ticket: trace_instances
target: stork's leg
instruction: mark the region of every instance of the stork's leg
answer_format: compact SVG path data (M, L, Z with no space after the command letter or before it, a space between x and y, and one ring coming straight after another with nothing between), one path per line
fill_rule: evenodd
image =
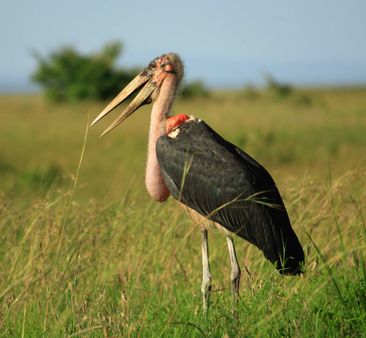
M228 235L227 237L227 241L230 258L231 268L231 289L233 297L234 302L238 301L239 293L240 277L241 273L236 254L234 243L232 237Z
M203 297L203 312L206 314L209 306L209 299L211 291L212 284L211 283L212 278L211 277L209 263L208 237L208 234L207 229L201 229L202 241L202 260L203 270L202 285L201 289Z

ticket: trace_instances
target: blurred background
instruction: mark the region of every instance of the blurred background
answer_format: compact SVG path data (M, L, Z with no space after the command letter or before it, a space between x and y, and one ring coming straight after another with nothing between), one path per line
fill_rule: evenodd
M362 127L366 77L366 24L364 18L366 7L363 1L314 1L298 3L283 1L277 3L228 1L224 3L208 1L161 2L85 1L14 1L3 3L0 15L1 58L0 69L1 169L3 177L0 186L7 191L17 191L24 182L33 181L39 186L43 176L51 184L56 177L62 177L65 183L75 170L87 121L97 114L105 103L118 92L154 57L170 51L178 52L184 59L186 74L175 112L194 114L221 128L221 133L278 171L280 179L290 166L301 167L304 172L317 162L322 174L328 172L329 160L335 168L348 168L360 160L358 145L364 145ZM110 184L99 185L95 177L95 165L99 166L102 174L110 171L110 165L125 165L117 155L125 145L137 164L130 170L143 176L145 142L147 131L147 114L140 113L121 130L102 140L90 139L89 156L95 151L98 160L86 167L87 187L104 186L103 196L115 190ZM348 153L347 162L342 161L339 156ZM97 127L91 131L95 136L102 130ZM109 154L103 153L99 147L108 147Z

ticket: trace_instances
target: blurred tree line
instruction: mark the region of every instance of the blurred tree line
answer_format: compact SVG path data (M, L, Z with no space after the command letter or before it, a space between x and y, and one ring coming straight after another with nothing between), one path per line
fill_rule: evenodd
M32 53L38 64L36 70L32 76L32 81L40 85L44 90L47 97L55 101L80 101L86 99L94 99L101 100L112 98L136 76L140 69L134 68L118 68L117 61L123 49L122 42L114 42L106 44L98 53L82 54L73 47L69 46L63 47L47 56L48 57L44 57L37 52ZM202 81L193 81L195 82L185 84L181 91L181 97L186 98L191 98L197 96L208 96L208 91Z

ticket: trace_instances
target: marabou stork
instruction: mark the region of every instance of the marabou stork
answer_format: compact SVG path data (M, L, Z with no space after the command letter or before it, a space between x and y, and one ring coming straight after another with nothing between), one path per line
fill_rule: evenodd
M102 133L105 134L122 122L142 105L153 102L150 124L146 173L146 188L151 197L160 202L166 201L170 194L186 208L194 217L198 215L202 236L202 252L203 274L202 288L203 300L203 310L207 311L211 286L211 279L209 264L207 225L212 223L225 229L231 264L231 287L234 299L238 298L240 275L240 270L231 233L249 241L261 250L266 258L276 266L280 273L292 275L301 274L304 254L301 244L292 228L282 199L274 181L266 169L246 153L222 138L202 120L182 114L175 116L170 115L177 88L183 77L183 65L179 56L171 52L156 58L148 64L140 74L118 94L94 120L92 126L140 88L142 89L119 117Z

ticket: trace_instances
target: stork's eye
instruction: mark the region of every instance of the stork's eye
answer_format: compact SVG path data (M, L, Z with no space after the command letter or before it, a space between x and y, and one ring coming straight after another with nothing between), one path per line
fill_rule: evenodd
M165 62L167 63L162 64L162 68L163 68L165 72L170 73L174 73L174 69L173 65L169 62Z

